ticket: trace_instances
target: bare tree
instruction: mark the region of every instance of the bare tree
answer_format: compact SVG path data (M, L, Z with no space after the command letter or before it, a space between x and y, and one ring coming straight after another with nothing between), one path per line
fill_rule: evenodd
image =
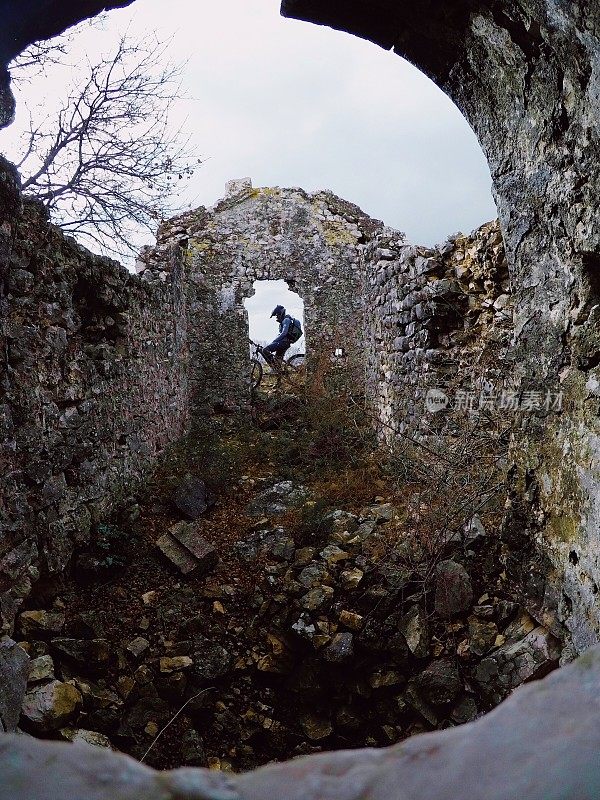
M54 222L66 231L112 255L125 257L138 251L141 231L153 231L160 220L181 210L175 201L175 185L190 177L200 160L191 158L187 139L171 127L170 114L173 104L179 97L181 65L168 62L167 55L168 44L151 35L136 43L124 34L113 53L82 69L84 79L71 89L57 113L30 114L29 130L23 135L23 155L17 165L23 176L24 194L38 198L48 209Z
M50 66L62 63L72 39L72 35L64 34L52 39L35 42L13 59L10 64L10 70L12 81L23 81L30 82L45 71Z

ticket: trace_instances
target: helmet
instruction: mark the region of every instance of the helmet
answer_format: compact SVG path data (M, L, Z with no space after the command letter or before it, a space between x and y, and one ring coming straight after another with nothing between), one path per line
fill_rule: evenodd
M286 310L282 305L277 305L272 312L271 317L275 316L277 318L281 316L285 316Z

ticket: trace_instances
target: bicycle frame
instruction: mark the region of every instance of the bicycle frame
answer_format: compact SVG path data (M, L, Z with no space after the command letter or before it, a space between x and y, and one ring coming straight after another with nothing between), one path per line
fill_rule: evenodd
M274 357L270 361L265 357L263 347L249 339L251 347L251 361L255 361L261 369L259 378L255 388L259 385L262 380L262 369L260 355L265 364L269 367L271 372L276 376L276 384L278 387L282 379L291 382L297 374L297 367L290 362L300 357L304 359L304 354L295 354L286 359L278 359Z

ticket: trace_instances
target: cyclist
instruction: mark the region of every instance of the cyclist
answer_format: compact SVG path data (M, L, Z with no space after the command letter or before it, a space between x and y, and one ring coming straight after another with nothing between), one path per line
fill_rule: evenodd
M273 364L274 360L281 362L285 354L292 344L299 340L302 335L301 323L286 313L286 309L281 305L277 305L271 314L271 318L274 316L279 324L279 335L268 345L262 348L262 355L269 364Z

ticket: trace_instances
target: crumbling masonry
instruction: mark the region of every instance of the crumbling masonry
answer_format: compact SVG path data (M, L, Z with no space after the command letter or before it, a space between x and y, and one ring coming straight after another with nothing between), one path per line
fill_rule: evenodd
M409 58L455 101L475 131L490 165L511 278L515 328L510 352L513 377L523 390L564 392L563 412L547 418L527 414L513 424L512 487L507 520L552 560L558 576L557 599L577 653L597 641L600 621L597 598L600 579L598 412L599 401L598 272L600 265L600 234L597 223L600 178L599 63L600 4L595 0L472 0L381 3L368 0L284 0L283 14L352 32ZM332 754L251 774L240 781L200 773L144 778L162 798L166 789L196 797L290 797L292 783L299 798L311 791L349 800L368 798L432 797L432 785L439 797L504 798L522 794L525 775L530 798L596 796L599 792L597 686L598 667L591 654L545 683L553 697L533 686L480 725L423 738L391 750ZM22 432L27 423L27 391L41 385L33 367L16 367L7 357L3 387L7 449L2 453L4 478L9 487L2 511L9 525L0 557L2 608L7 626L50 544L30 525L40 512L47 523L57 522L68 486L69 450L52 467L59 470L58 495L48 490L44 508L32 511L25 500L44 486L34 472L28 477L29 459ZM77 2L5 2L5 23L0 41L0 125L9 124L14 109L6 66L12 57L34 40L55 34L90 13L129 4L129 0ZM62 248L49 236L26 268L28 245L20 246L22 263L12 262L20 201L13 170L3 161L0 168L0 257L3 273L3 318L11 313L10 325L24 323L27 336L52 323L42 304L59 303L39 296L36 311L18 306L30 279L21 274L22 289L8 293L9 273L15 268L34 275L38 262L59 271ZM141 330L139 298L147 291L138 280L113 278L132 292L123 310ZM162 401L173 390L163 393L158 381L145 421L130 423L139 431L153 431ZM381 354L384 375L404 357L405 338L424 333L414 328L397 333L394 358ZM52 457L59 452L61 431L56 414L40 421ZM133 329L106 353L109 360L121 348L124 370L135 365ZM128 395L107 430L101 430L105 446L117 450ZM124 768L107 754L100 771L125 787ZM98 469L98 502L111 498L107 465ZM57 404L53 394L66 378L57 372L43 392L44 402ZM74 282L59 294L64 313L75 303ZM109 418L85 408L93 431ZM390 314L401 313L391 291L383 303ZM73 777L79 765L69 765L66 750L60 767ZM16 370L29 380L24 393L15 386ZM172 278L150 291L168 296ZM180 423L189 407L182 382ZM73 268L85 270L88 257L78 254ZM111 391L118 392L126 377L114 375ZM103 279L95 274L97 296L103 295ZM76 315L70 337L82 332ZM20 336L2 350L18 349ZM385 406L395 399L386 387ZM585 731L585 741L576 742L578 731ZM492 304L504 309L500 294ZM103 358L94 359L94 369L102 367ZM550 706L556 711L550 719L544 714ZM415 770L415 760L430 767ZM50 280L40 293L53 291ZM371 352L373 370L379 362Z
M14 225L5 293L6 389L2 406L4 478L1 624L10 633L16 611L33 586L61 578L76 548L88 543L96 524L128 498L163 448L183 435L194 415L247 408L250 399L247 319L243 304L257 278L282 278L304 298L309 370L335 372L351 392L368 397L381 437L393 445L397 432L418 431L428 422L423 399L427 386L441 387L470 355L464 339L481 344L491 329L507 327L507 275L498 227L490 224L472 237L457 237L435 251L404 245L402 234L365 215L359 208L326 192L308 194L298 189L253 189L247 181L211 210L201 209L163 225L156 248L145 253L140 276L131 275L115 263L90 255L46 223L39 208L31 205ZM335 358L335 349L344 348L344 358Z

